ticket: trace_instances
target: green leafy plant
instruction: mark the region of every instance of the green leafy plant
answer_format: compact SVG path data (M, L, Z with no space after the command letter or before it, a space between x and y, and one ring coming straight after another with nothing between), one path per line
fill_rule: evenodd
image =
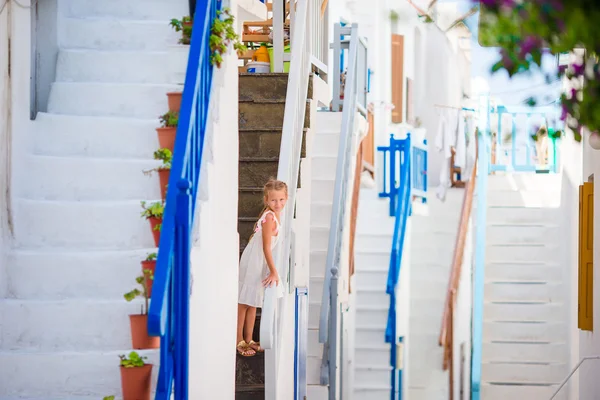
M109 396L107 396L103 397L103 400L115 400L115 396L113 395Z
M223 56L227 51L229 45L232 44L234 49L240 57L248 49L241 41L239 35L235 32L234 23L235 18L233 16L229 8L224 8L223 10L217 11L217 17L214 19L209 40L210 48L212 52L211 59L211 64L219 68L223 60Z
M120 361L120 366L127 368L131 368L142 367L145 365L145 361L148 357L140 356L137 352L133 351L129 353L128 357L125 355L119 355ZM114 396L109 396L112 397L114 400Z
M146 261L155 261L157 258L157 253L156 252L152 253L148 254L148 255L145 260Z
M166 148L162 148L160 149L155 151L153 155L154 159L162 161L164 163L157 169L171 169L173 155L171 151L172 150L170 150Z
M141 201L141 205L143 209L141 216L147 219L154 217L157 218L162 218L164 211L164 204L161 202L154 202L148 205L145 201Z
M180 20L175 18L171 19L169 25L177 32L181 32L182 36L179 40L179 44L189 45L191 42L192 30L193 26L193 22L190 16L185 16Z
M177 127L178 123L179 115L177 112L170 111L158 117L161 123L161 126L165 128L168 127Z
M146 281L154 279L153 273L150 269L146 269L143 271L143 275L137 277L136 282L141 286L141 290L137 288L135 288L129 292L125 293L124 296L125 300L129 302L133 301L137 297L144 297L144 304L142 305L141 314L146 315L148 311L149 301L148 290Z

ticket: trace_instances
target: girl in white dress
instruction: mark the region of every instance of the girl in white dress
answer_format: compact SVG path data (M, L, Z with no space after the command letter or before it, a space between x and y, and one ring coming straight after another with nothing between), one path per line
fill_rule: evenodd
M240 262L238 294L237 349L238 353L243 356L254 356L258 352L262 351L259 344L251 339L254 328L256 315L256 308L263 306L264 289L273 285L278 286L280 281L273 259L273 250L279 240L280 224L280 216L288 197L287 186L283 181L271 180L264 186L264 208L254 228L254 233L243 252Z

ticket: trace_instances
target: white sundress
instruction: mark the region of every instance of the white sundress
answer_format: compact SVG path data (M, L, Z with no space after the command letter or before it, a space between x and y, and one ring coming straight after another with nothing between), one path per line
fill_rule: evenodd
M262 227L268 214L273 214L276 224L276 228L277 236L272 236L271 245L271 250L273 250L279 241L280 224L274 212L269 210L264 213L258 221L255 231L248 244L244 250L240 262L238 292L238 303L259 308L263 306L264 288L262 281L270 274L263 251ZM282 290L281 277L277 288L278 298Z

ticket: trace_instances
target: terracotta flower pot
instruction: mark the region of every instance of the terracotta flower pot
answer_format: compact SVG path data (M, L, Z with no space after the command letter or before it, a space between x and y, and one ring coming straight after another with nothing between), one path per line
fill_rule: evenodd
M177 127L161 127L156 129L158 136L159 144L160 148L168 148L172 153L174 150L174 145Z
M132 344L133 349L155 349L160 347L160 337L153 337L148 335L147 327L147 323L148 315L143 315L138 314L134 315L130 315L130 321Z
M151 270L153 275L154 274L156 265L156 260L150 261L143 260L141 263L142 274L146 270ZM146 279L146 283L148 294L148 296L151 296L152 292L153 279Z
M162 224L162 217L160 218L155 217L151 217L147 219L150 223L151 230L154 237L155 245L158 247L160 239L160 230L155 230L155 229L157 225Z
M159 169L161 170L158 170L162 199L164 200L166 199L167 187L169 180L170 173L170 169Z
M151 392L151 382L152 364L146 364L141 367L126 368L121 366L120 368L122 389L123 400L150 400Z
M180 110L182 98L182 92L169 92L168 94L167 92L168 100L169 111L178 113Z

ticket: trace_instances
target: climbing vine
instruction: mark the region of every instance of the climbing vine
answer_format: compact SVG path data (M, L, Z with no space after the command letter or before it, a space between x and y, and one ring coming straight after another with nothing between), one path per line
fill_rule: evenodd
M225 55L230 44L233 44L233 47L239 56L242 56L245 51L247 51L247 47L241 42L239 35L235 32L234 25L235 18L231 13L229 8L225 8L222 10L217 10L217 16L213 22L209 42L212 53L211 58L211 64L219 68L223 61L223 55Z

